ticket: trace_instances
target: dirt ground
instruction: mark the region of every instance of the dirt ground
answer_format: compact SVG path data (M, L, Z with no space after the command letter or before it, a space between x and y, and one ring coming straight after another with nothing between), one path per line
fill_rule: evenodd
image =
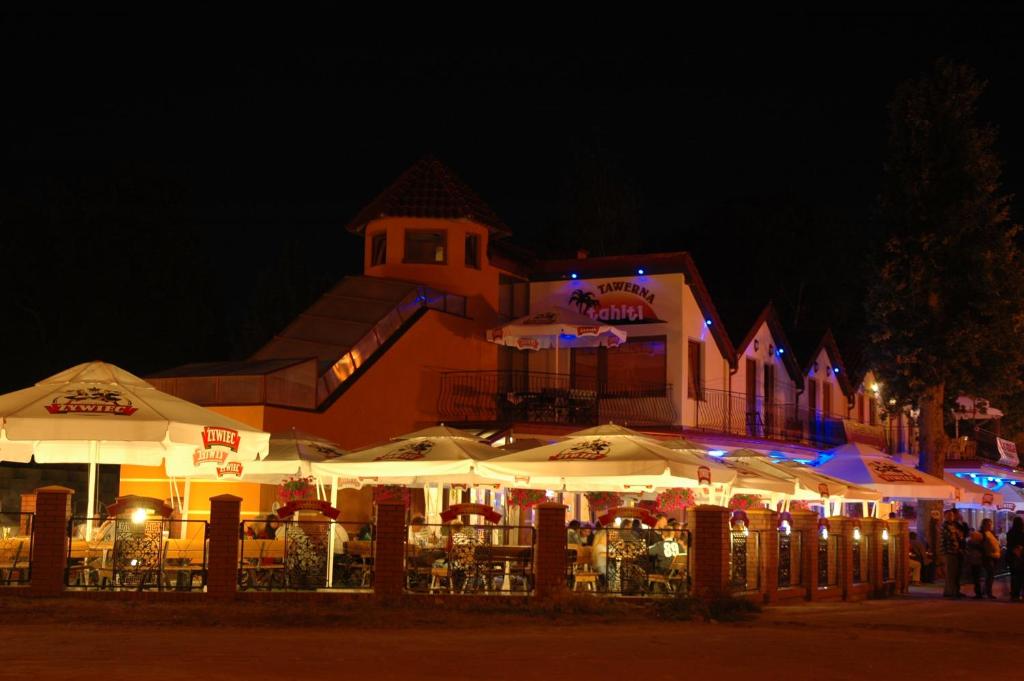
M990 668L1007 664L1012 637L1024 637L1024 605L1005 602L942 599L934 589L919 589L909 597L858 603L808 604L767 608L750 623L724 624L657 621L629 614L604 618L585 613L543 617L502 614L392 610L384 617L362 617L357 610L314 626L266 622L249 627L239 621L250 615L243 611L205 617L202 604L171 624L167 604L101 604L59 601L37 603L24 599L0 601L0 645L3 651L0 679L197 680L346 678L459 681L463 679L679 679L740 678L777 679L978 678L977 656L969 652L985 648ZM100 622L87 613L100 604ZM294 610L281 617L296 622Z

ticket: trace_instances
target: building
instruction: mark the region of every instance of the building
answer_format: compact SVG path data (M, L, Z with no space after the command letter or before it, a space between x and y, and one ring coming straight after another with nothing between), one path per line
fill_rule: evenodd
M474 428L492 438L547 438L608 420L663 434L682 435L724 448L749 447L812 460L820 450L845 442L851 431L883 440L877 389L870 371L855 381L847 370L831 332L826 332L802 368L773 305L767 305L735 347L691 256L684 252L540 261L509 243L510 231L487 204L440 162L427 158L411 167L354 218L347 229L363 238L364 274L344 278L246 361L183 365L148 377L156 387L273 433L295 428L327 438L351 450L438 422ZM616 347L572 348L532 352L488 343L484 332L517 317L562 307L629 331L627 341ZM191 516L203 516L208 496L226 491L243 496L243 517L253 518L271 508L273 487L219 481L193 483ZM121 475L121 493L163 497L176 484L157 470L124 466ZM368 492L346 491L342 501L369 513ZM888 442L909 442L909 427ZM896 452L909 449L902 443L889 448Z

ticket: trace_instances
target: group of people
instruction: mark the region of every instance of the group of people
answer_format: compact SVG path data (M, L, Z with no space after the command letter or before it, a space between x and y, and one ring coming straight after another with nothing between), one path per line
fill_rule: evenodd
M1010 599L1017 602L1021 601L1024 578L1024 519L1018 516L1013 519L1012 525L1006 536L1005 551L993 530L993 520L985 518L978 529L970 528L958 511L950 509L944 513L942 525L938 528L938 542L942 561L940 566L944 571L944 597L962 598L961 585L964 576L973 583L975 599L994 599L993 586L997 568L1004 564L1010 575ZM931 554L924 542L918 539L916 533L910 533L912 581L930 581L935 567ZM914 580L914 575L920 575L919 580Z
M645 580L649 570L667 574L676 556L685 554L684 526L677 520L668 518L663 514L658 514L653 525L646 528L638 518L622 518L617 526L602 527L598 521L594 526L574 520L569 523L567 529L567 543L569 548L591 546L591 565L611 589L642 588L643 584L631 583Z

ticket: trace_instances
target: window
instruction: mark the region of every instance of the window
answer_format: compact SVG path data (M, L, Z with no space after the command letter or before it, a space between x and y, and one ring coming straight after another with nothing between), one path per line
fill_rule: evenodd
M465 238L465 266L480 269L479 239L479 235L473 234L467 234Z
M770 406L774 404L775 400L775 365L765 363L763 381L764 386L763 398L765 406Z
M687 397L692 399L703 400L703 388L704 384L703 367L703 343L695 340L688 340L688 374Z
M666 336L632 338L616 348L574 348L572 352L572 384L575 389L596 390L604 395L623 394L664 395L667 367Z
M371 266L382 265L386 263L387 241L386 233L379 233L372 236L371 245Z
M444 264L446 260L446 232L439 231L405 230L405 249L404 262L409 263L432 264Z

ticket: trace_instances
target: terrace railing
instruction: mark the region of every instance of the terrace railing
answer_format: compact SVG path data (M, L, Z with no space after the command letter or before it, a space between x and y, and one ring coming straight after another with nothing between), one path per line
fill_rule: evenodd
M445 421L484 423L541 422L589 425L613 421L635 425L672 425L678 420L672 398L672 385L665 383L648 383L637 381L613 382L562 374L519 371L459 371L442 373L438 402L439 415Z
M33 537L32 531L34 515L30 513L0 513L0 586L24 585L29 583L31 576Z
M528 526L494 525L434 525L407 527L406 564L406 590L413 593L482 594L529 594L533 589L533 577L535 528Z
M151 517L139 522L127 516L109 519L93 518L93 533L89 541L84 538L84 529L90 518L74 517L68 523L68 549L65 568L65 584L70 587L122 590L201 590L205 588L208 545L208 522L198 520L175 520Z
M701 391L701 399L697 401L695 429L701 431L757 438L804 443L821 446L837 446L846 442L842 419L828 416L817 410L798 409L792 403L768 403L761 398L751 399L744 393L705 389Z
M780 589L795 588L803 586L802 556L803 532L799 531L779 531L778 544L778 566L777 587Z
M737 530L730 531L730 562L729 585L733 591L740 593L760 590L762 561L761 547L763 543L762 538L762 533L768 530Z
M279 523L273 538L264 537L265 521L242 521L240 528L241 538L239 556L238 583L240 590L303 591L326 589L368 590L373 588L374 526L359 521L291 520ZM358 539L360 530L369 533L370 539ZM332 554L330 542L332 531L335 538ZM338 526L345 528L343 534Z

